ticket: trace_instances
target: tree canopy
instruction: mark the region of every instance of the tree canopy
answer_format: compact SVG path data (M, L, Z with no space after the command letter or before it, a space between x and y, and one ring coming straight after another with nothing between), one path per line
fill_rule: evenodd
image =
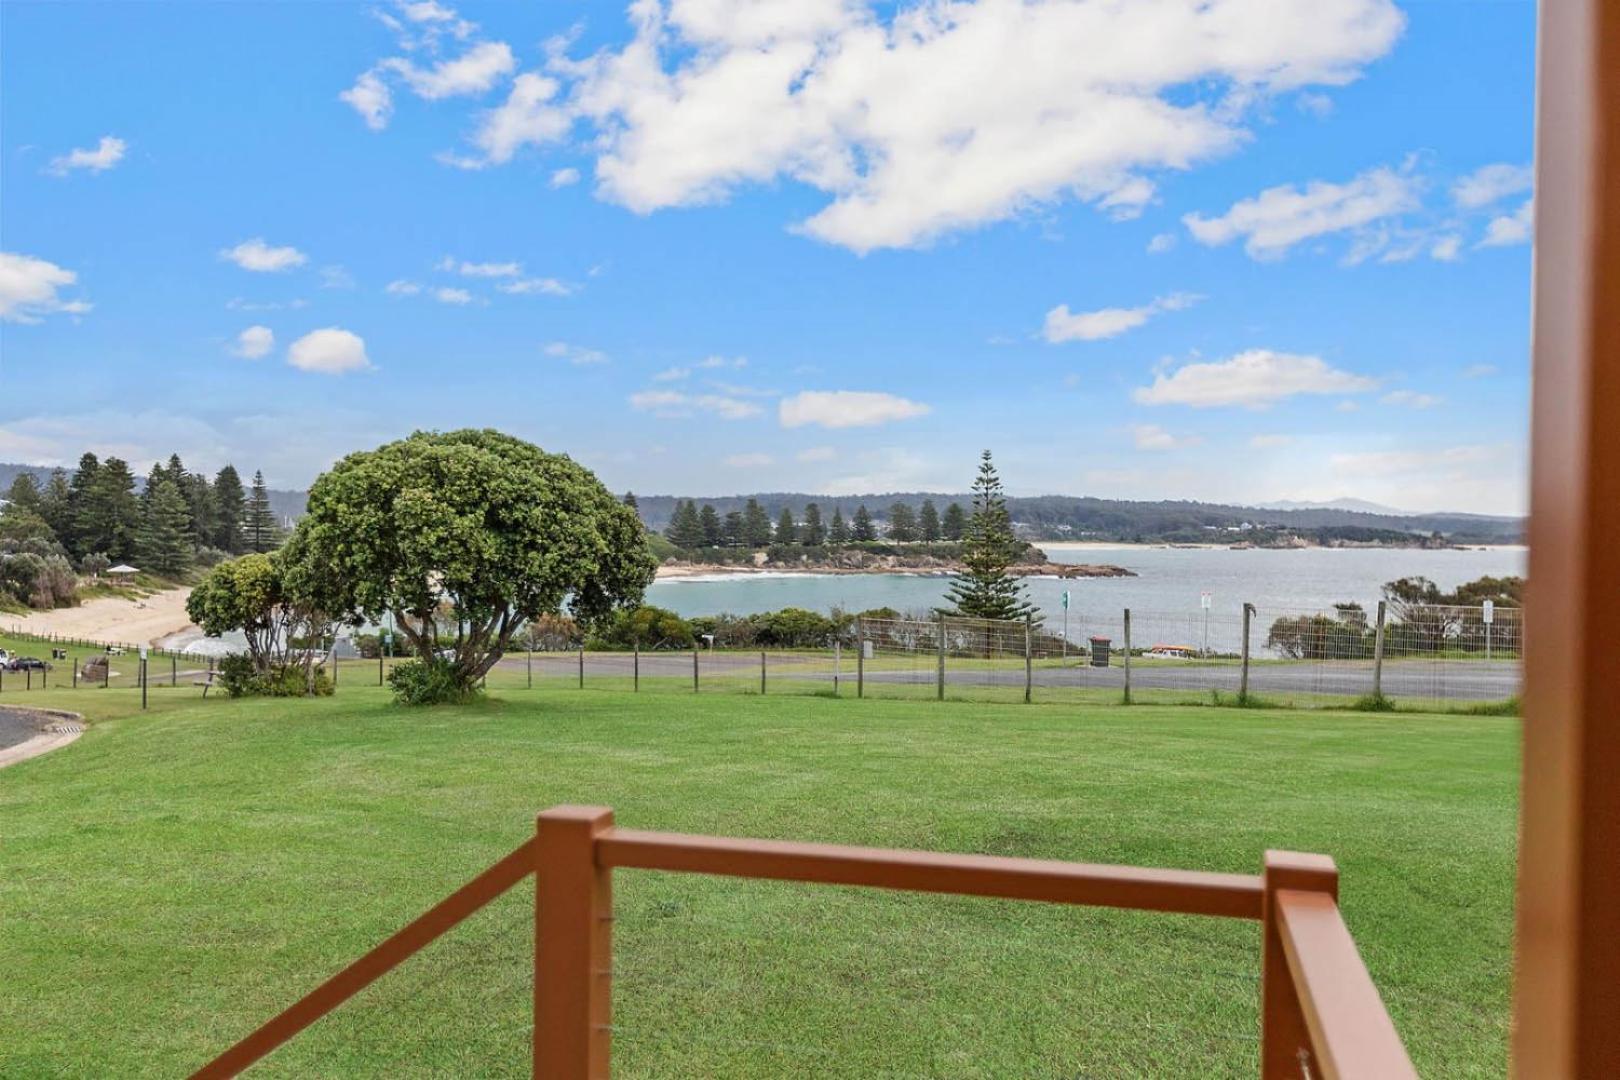
M963 559L965 570L952 584L947 599L958 614L969 617L1004 620L1023 619L1036 610L1027 599L1023 585L1007 571L1019 548L1005 504L1003 490L989 450L984 450L974 488L973 512L965 531Z

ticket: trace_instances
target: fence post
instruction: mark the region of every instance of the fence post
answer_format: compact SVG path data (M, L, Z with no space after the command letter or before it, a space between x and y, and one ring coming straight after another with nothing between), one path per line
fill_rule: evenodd
M943 701L945 697L946 655L946 618L943 612L937 614L937 635L938 639L937 656L937 668L936 685L937 699Z
M585 683L585 649L582 643L578 650L578 688L584 689Z
M1332 860L1326 856L1275 850L1266 852L1262 909L1263 937L1261 988L1261 1080L1283 1080L1304 1075L1317 1075L1308 1027L1299 1001L1298 992L1288 966L1278 920L1275 894L1281 889L1327 893L1337 902L1339 874Z
M532 689L533 681L532 669L533 655L533 648L531 644L526 651L526 689Z
M639 638L633 644L633 692L639 692Z
M1256 610L1252 604L1245 602L1243 606L1241 660L1240 687L1239 695L1240 703L1247 698L1248 694L1250 667L1250 633L1252 616Z
M1123 702L1127 705L1131 704L1131 614L1129 608L1124 608L1123 616L1124 658L1123 662L1124 676L1124 687Z
M1382 671L1385 642L1386 612L1387 601L1379 600L1377 607L1374 649L1373 682L1373 698L1382 698Z
M766 694L767 682L766 654L765 650L761 650L760 657L761 664L760 675L760 692L762 696Z
M694 642L692 660L693 658L693 685L694 693L699 693L699 646Z
M1024 695L1024 701L1027 704L1032 702L1032 615L1026 612L1024 635L1025 680Z
M385 679L384 658L383 652L379 648L378 663L378 686L383 687Z
M611 1049L612 869L597 864L597 838L613 826L612 810L600 807L560 806L541 813L537 818L534 970L533 977L533 1076L537 1078L606 1078L609 1074Z
M841 643L836 637L834 640L834 662L833 683L834 697L839 696L839 686L841 670Z
M857 618L857 699L864 697L864 663L866 651L866 640L864 626L864 619Z
M171 653L171 688L177 687L177 657Z
M143 710L147 709L147 696L148 662L144 657L139 660L139 675L141 690L141 706Z
M70 665L72 676L72 684L73 690L77 688L79 672L78 663L76 659L70 658Z

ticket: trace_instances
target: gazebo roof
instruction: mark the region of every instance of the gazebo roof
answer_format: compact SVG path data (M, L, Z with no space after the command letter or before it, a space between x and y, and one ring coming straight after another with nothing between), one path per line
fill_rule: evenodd
M127 564L119 564L108 569L104 573L113 574L135 574L140 572L138 569Z

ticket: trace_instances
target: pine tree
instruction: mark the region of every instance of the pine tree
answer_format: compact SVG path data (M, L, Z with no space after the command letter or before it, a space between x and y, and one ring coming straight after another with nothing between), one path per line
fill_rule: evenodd
M739 511L730 511L725 515L721 528L721 545L728 547L742 547L746 541L746 525L743 513Z
M850 532L852 541L860 542L868 542L876 539L876 530L870 514L865 505L860 504L853 518Z
M268 552L278 546L280 531L270 505L268 493L261 472L256 471L245 509L244 526L244 539L249 550L253 552Z
M1025 594L1025 588L1007 569L1019 549L1005 504L1004 493L990 453L987 449L982 455L980 470L974 485L973 512L964 537L965 549L963 553L964 572L952 583L946 598L957 614L967 617L1003 620L1023 619L1034 611Z
M823 524L819 505L815 503L809 503L805 507L799 535L802 543L807 546L820 546L826 541L826 533Z
M98 467L93 466L90 480L83 489L75 513L75 525L82 552L102 552L115 561L132 558L134 539L141 519L141 504L134 494L135 480L127 464L119 458L110 457ZM85 455L94 463L93 455Z
M85 505L98 477L100 464L95 454L87 452L83 454L69 484L70 493L69 510L72 538L69 548L75 555L82 556L95 550L89 545L86 533L89 523Z
M750 548L766 547L771 543L772 529L768 514L755 498L748 498L743 514L743 540Z
M776 527L774 541L777 545L789 545L797 543L798 539L797 529L791 509L784 507L781 512Z
M633 491L627 491L622 500L623 504L633 509L639 510L639 503Z
M218 528L218 517L212 489L206 477L201 474L185 473L180 484L180 490L188 506L190 535L195 546L211 545Z
M42 507L42 492L35 476L28 472L20 472L14 479L7 493L6 497L11 504L43 518Z
M676 546L684 550L691 550L704 546L706 541L695 503L690 500L677 503L669 526L666 529L666 537Z
M724 542L724 529L720 518L714 507L705 503L699 516L700 523L704 536L704 543L708 546L714 547L719 546Z
M967 527L967 521L965 512L959 503L952 502L944 513L942 528L942 536L946 541L957 542L963 540Z
M215 530L211 544L232 554L242 554L246 549L243 534L243 524L245 509L245 499L243 487L239 475L232 465L227 464L218 471L212 486L212 495L215 517Z
M841 513L841 507L835 506L829 529L829 541L834 544L843 544L850 541L850 532Z
M189 533L191 518L185 499L166 471L157 477L146 493L142 518L136 537L136 556L146 569L170 576L178 575L189 567L192 560L193 546Z
M907 504L898 501L889 507L888 539L898 542L909 542L917 539L917 525L915 511Z
M41 496L40 515L51 527L59 542L70 551L74 548L73 529L72 491L66 475L62 469L55 469Z
M940 540L942 535L940 518L936 507L931 499L925 499L922 505L919 516L919 532L921 540L932 543Z

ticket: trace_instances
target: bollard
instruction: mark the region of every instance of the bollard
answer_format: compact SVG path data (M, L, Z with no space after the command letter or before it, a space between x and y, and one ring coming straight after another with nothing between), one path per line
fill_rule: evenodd
M940 612L937 617L937 635L938 639L937 650L936 695L937 700L943 701L945 696L946 652L946 625L944 612Z
M1123 614L1124 662L1124 693L1123 702L1127 705L1131 704L1131 662L1132 656L1131 633L1131 614L1129 608L1125 608Z
M1251 620L1257 609L1252 604L1245 602L1243 606L1241 661L1240 688L1239 694L1240 702L1245 702L1248 696L1248 692L1250 668L1250 640Z
M1380 600L1377 607L1374 649L1373 684L1373 695L1375 699L1382 697L1382 671L1384 651L1387 601Z

